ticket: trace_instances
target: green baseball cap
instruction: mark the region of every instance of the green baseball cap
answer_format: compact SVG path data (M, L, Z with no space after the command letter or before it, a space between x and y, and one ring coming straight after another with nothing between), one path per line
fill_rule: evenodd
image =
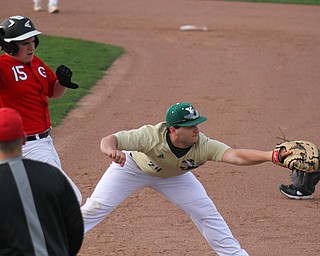
M182 103L177 103L169 107L166 113L166 121L167 127L174 126L182 126L184 127L189 126L193 126L201 123L207 120L207 117L202 116L201 117L199 112L198 111L194 109L193 105L189 103L184 102Z

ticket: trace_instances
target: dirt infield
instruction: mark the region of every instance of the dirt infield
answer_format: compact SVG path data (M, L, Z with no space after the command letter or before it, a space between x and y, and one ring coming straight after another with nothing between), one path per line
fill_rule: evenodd
M71 112L61 125L54 129L53 137L65 170L79 186L85 200L90 194L109 163L99 150L100 138L121 129L135 128L147 123L155 124L163 119L167 106L180 101L191 101L209 120L200 126L203 132L234 147L251 148L270 150L278 140L280 126L288 138L310 140L320 145L319 131L320 31L320 7L314 6L261 4L187 0L94 0L60 0L60 14L50 15L45 12L36 13L32 12L32 1L16 0L13 5L1 6L1 17L19 14L31 17L39 29L46 34L91 40L124 46L126 53L113 66L88 96L82 100L79 108ZM195 171L235 236L251 256L295 255L312 256L319 255L320 247L319 237L320 188L318 184L314 200L304 201L287 200L278 190L278 184L290 182L288 171L269 163L253 167L236 167L223 164L209 163ZM144 189L131 196L101 223L87 234L81 251L80 256L123 255L188 255L193 256L214 254L189 218L158 194L149 189ZM208 32L191 31L180 31L179 26L188 24L207 26Z

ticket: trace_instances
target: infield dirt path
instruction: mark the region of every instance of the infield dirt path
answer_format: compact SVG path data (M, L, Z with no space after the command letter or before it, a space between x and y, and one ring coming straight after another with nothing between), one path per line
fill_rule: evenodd
M126 52L108 71L106 75L92 90L92 94L82 100L79 108L71 112L61 125L54 129L53 137L65 170L79 186L85 200L91 193L110 162L99 150L99 144L102 137L122 129L136 128L148 123L153 124L163 120L167 107L175 102L188 101L193 103L209 120L200 127L204 133L237 148L254 148L270 151L278 141L280 126L288 138L310 140L320 145L319 131L320 31L320 6L258 4L211 1L155 0L60 0L61 13L52 16L45 12L36 13L32 12L32 1L16 0L13 5L1 5L1 15L3 19L10 15L22 14L31 17L39 29L46 34L78 38L123 46ZM289 200L280 194L277 186L281 183L290 183L289 171L268 163L253 167L237 167L224 164L209 163L194 172L202 182L235 236L250 255L262 256L287 255L320 256L320 189L318 185L314 200L304 201ZM214 255L207 243L187 216L150 189L144 189L131 196L101 223L86 235L80 255L100 256L105 255L191 255ZM178 27L189 24L207 26L208 32L181 32Z

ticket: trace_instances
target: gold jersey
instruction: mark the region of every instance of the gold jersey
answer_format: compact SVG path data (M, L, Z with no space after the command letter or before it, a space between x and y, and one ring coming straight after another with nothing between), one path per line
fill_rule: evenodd
M121 131L114 134L118 140L118 150L124 150L131 151L132 157L142 171L151 175L166 178L183 174L202 165L207 161L221 161L223 155L226 150L230 148L229 146L219 141L208 138L202 133L200 133L198 142L192 146L186 154L179 158L171 151L166 138L167 132L166 122L162 122L156 125L145 125L137 129L126 131Z

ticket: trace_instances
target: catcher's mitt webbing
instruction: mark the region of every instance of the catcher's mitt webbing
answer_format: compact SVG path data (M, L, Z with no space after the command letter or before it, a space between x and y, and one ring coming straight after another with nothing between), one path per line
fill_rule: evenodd
M317 146L313 142L298 140L300 141L287 141L277 144L273 152L272 157L272 161L276 164L290 169L291 170L298 170L304 172L314 172L318 171L319 165L319 154ZM281 156L281 151L290 151L293 153L282 159Z

